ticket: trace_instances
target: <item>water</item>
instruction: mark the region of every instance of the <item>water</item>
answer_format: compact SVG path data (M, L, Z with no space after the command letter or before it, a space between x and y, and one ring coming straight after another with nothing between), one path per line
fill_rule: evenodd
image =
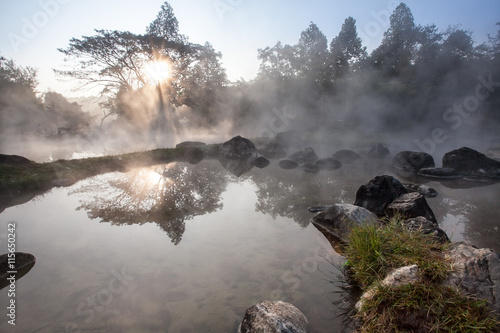
M12 327L5 321L9 299L6 288L0 291L1 332L235 332L247 308L263 300L285 300L295 305L308 317L313 332L326 332L345 327L342 303L348 295L339 293L339 274L334 265L343 261L330 242L309 222L312 215L306 208L312 205L353 202L357 188L377 175L391 173L383 168L374 168L361 172L350 167L314 175L298 170L285 171L273 166L261 170L255 169L239 178L232 176L215 161L203 161L195 166L179 163L100 176L80 182L68 188L55 189L25 204L9 208L0 214L0 252L7 252L6 240L7 224L13 220L17 226L16 250L33 254L38 258L35 267L16 283L16 327ZM465 189L454 189L437 182L429 182L441 195L428 201L442 227L454 241L467 240L479 247L489 247L499 251L500 184Z

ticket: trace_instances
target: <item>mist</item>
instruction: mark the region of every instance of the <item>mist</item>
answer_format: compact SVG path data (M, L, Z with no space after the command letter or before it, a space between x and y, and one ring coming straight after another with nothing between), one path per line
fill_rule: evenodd
M443 31L432 25L420 26L413 18L410 8L402 3L395 9L381 44L369 54L358 35L355 18L347 17L338 36L326 37L313 22L298 36L296 45L284 45L278 40L275 45L256 50L261 64L257 76L251 81L229 82L222 64L223 56L208 43L202 45L189 42L189 37L181 34L172 7L166 2L143 36L124 31L95 30L95 35L72 39L67 47L58 50L68 59L64 69L55 69L59 75L100 89L99 95L90 100L93 108L73 102L56 92L37 92L36 87L36 69L16 65L15 61L2 58L0 84L1 153L23 155L36 161L120 153L173 146L182 141L222 142L236 135L271 140L280 132L299 130L316 144L315 149L326 154L339 149L367 150L369 146L381 142L394 150L414 150L428 152L437 160L447 151L463 146L483 151L498 140L500 93L500 34L489 38L489 43L476 45L471 31L453 27ZM151 79L145 69L152 62L168 63L168 76L161 79Z

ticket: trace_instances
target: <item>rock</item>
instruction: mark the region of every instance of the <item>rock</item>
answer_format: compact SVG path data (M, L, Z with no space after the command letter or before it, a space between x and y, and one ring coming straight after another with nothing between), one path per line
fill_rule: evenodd
M309 147L308 147L303 150L295 153L289 156L288 158L295 161L300 164L304 164L311 163L311 164L318 160L319 158L316 154L313 148Z
M284 169L289 170L297 168L300 165L296 162L291 160L282 160L279 162L279 166Z
M391 166L400 172L406 172L413 173L423 168L431 168L435 167L434 159L431 155L423 152L413 151L401 151L392 159Z
M324 205L322 206L317 206L309 207L308 210L309 212L316 213L324 211L332 207L332 205Z
M55 179L51 180L50 184L55 187L67 187L72 186L75 182L75 180L69 179L62 178L58 179Z
M30 160L24 157L17 155L10 155L0 154L0 164L5 164L13 166L20 166L32 164Z
M364 208L349 204L335 204L326 210L319 213L313 217L312 222L319 229L327 232L342 242L346 242L349 233L353 225L363 225L367 223L374 223L378 220L376 215Z
M458 243L453 243L445 254L445 260L450 260L453 269L448 277L443 283L453 288L457 288L464 293L482 299L487 300L492 310L494 310L500 319L500 255L492 250L483 248L479 249L468 243L462 242Z
M315 162L314 164L320 168L322 170L336 170L342 167L342 163L332 158L323 158L325 159L320 159Z
M332 155L332 158L339 161L343 164L350 164L354 162L360 158L360 156L353 151L351 150L340 150L338 151Z
M308 173L316 174L320 171L320 167L314 164L307 163L303 165L299 168Z
M426 178L439 179L447 180L448 179L457 179L462 178L462 175L456 172L454 169L450 168L421 168L417 173L418 175Z
M406 266L395 269L392 269L380 284L384 287L389 287L396 288L401 286L410 284L414 284L420 281L420 274L419 269L417 265L409 265L411 266ZM358 302L356 303L355 307L359 312L366 302L371 299L376 295L377 291L377 287L370 287L363 294Z
M397 215L401 215L405 218L414 218L420 216L424 217L437 225L437 221L434 214L428 204L424 196L419 193L414 192L404 194L397 198L386 207L386 212L388 216L392 217Z
M406 183L402 185L410 192L417 192L423 195L425 196L423 197L433 198L439 195L439 193L434 189L426 185L420 184L416 184Z
M278 133L275 138L274 142L275 142L285 147L297 146L301 144L302 140L302 136L301 135L298 131L294 130L291 131L283 132Z
M258 168L263 168L267 167L270 163L270 161L266 158L262 156L260 156L258 157L249 163L251 164Z
M500 162L487 157L487 156L470 148L462 147L462 148L454 150L445 154L443 157L442 163L444 168L452 168L457 172L464 175L471 175L485 177L500 178Z
M17 252L12 253L0 255L0 289L4 288L10 284L10 281L6 279L11 275L8 271L18 271L15 275L15 279L18 280L29 272L35 264L36 260L35 256L29 253ZM15 255L15 269L9 268L9 255L13 254Z
M441 229L436 224L422 216L418 216L416 217L407 219L402 222L402 225L408 230L414 232L421 232L427 235L432 235L436 241L436 242L441 243L447 243L450 241L446 233Z
M238 177L244 173L250 171L254 166L261 167L266 166L270 163L263 163L263 159L260 159L254 144L249 140L240 136L236 136L230 140L220 145L218 149L218 159L222 166Z
M382 144L380 143L378 143L370 149L367 155L368 157L378 159L384 159L390 157L390 153L389 149Z
M380 216L385 215L386 207L397 198L408 192L402 184L395 178L391 176L384 175L382 176L378 176L371 180L366 185L362 185L358 190L356 194L356 199L353 205L363 207Z
M194 141L185 141L176 145L176 148L191 147L201 147L206 146L206 143L202 142Z
M260 151L259 149L259 153L269 159L276 159L283 158L286 156L286 152L283 145L277 142L272 142L268 144L262 149Z
M247 310L238 331L240 333L305 333L309 332L309 324L307 319L301 311L291 304L283 301L264 301L247 309Z

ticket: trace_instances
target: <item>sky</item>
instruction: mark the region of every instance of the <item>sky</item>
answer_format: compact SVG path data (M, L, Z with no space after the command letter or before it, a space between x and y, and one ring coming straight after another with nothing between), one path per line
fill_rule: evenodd
M350 16L356 19L359 34L369 52L377 47L389 25L389 16L400 1L384 0L302 0L298 1L272 0L169 0L178 20L180 33L188 37L190 42L202 44L208 41L223 55L222 62L231 81L242 79L249 80L254 79L259 67L257 56L258 49L273 46L279 41L285 44L296 44L301 34L313 21L326 36L329 42L338 34L345 19ZM0 55L8 59L12 59L19 65L38 68L39 92L52 90L69 97L89 95L88 91L74 91L75 83L56 76L52 69L66 69L64 59L58 48L68 48L70 38L95 35L94 29L120 30L140 34L145 33L147 27L155 18L165 0L24 0L20 1L0 0ZM416 24L434 24L443 31L452 26L472 31L474 39L480 43L488 41L488 34L495 35L500 27L494 24L500 21L500 0L408 0L404 2L411 8Z

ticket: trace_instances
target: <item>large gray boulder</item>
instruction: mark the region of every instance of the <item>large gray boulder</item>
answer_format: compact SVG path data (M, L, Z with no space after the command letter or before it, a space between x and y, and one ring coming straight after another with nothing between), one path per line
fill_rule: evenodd
M480 249L468 243L462 242L457 243L453 243L445 254L445 259L449 261L453 269L449 276L443 283L453 288L457 288L464 293L475 297L481 299L487 300L492 310L494 310L500 319L500 255L492 250L484 248Z
M336 204L312 217L312 222L316 227L322 231L330 234L342 242L346 242L352 226L357 225L362 225L368 223L374 223L378 220L376 215L364 208L350 204Z
M307 319L301 311L291 304L283 301L264 301L249 308L246 312L238 331L240 333L305 333L309 332L309 324Z
M426 235L431 235L437 243L447 243L450 241L448 236L445 231L438 227L437 224L421 216L416 216L418 217L408 218L402 221L402 225L408 230L412 232L420 232Z
M365 208L374 213L380 216L385 215L385 212L388 205L403 194L408 192L404 186L395 177L384 175L382 176L377 176L371 180L366 185L362 185L358 190L356 194L356 198L354 204L355 205Z
M397 198L388 205L387 204L386 210L387 216L392 217L398 215L404 218L413 218L421 216L437 224L436 218L432 210L429 206L424 196L417 192L412 192L404 194Z
M269 160L259 155L253 142L240 136L236 136L220 145L218 151L218 159L222 166L238 177L249 171L255 166L259 168L266 167L270 162Z
M423 168L431 168L435 167L435 163L433 157L429 154L424 152L412 151L402 151L397 154L392 160L391 164L397 171L402 172L414 173Z
M495 178L500 177L500 162L487 157L486 155L467 147L462 147L462 148L451 151L445 154L442 161L443 168L451 168L464 175L470 175L486 177L493 177Z

